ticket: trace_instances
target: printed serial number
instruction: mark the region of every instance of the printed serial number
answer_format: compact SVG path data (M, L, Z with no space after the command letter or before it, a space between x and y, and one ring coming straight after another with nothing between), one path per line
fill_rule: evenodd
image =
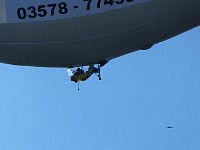
M25 19L27 17L32 18L36 18L37 16L42 17L43 17L47 16L48 12L51 16L54 16L55 12L55 9L58 8L58 10L57 10L59 14L66 14L68 13L67 4L64 2L60 2L62 3L56 4L57 3L44 5L39 5L37 8L33 6L31 6L26 9L22 7L17 9L17 15L19 19ZM50 9L47 9L48 8Z
M34 6L30 6L26 8L22 7L18 8L17 11L17 17L20 19L26 19L27 17L32 19L38 17L44 17L48 15L50 16L54 16L56 14L64 15L68 13L69 11L69 7L67 3L65 2L59 2L61 3L56 3L44 5L40 5L36 7ZM91 7L100 8L103 6L109 6L118 5L122 4L126 2L132 2L135 0L83 0L83 3L84 1L86 5L84 9L87 10L91 10ZM70 6L74 9L79 9L79 6L77 5L73 6Z
M104 0L104 3L103 2L103 0L97 0L97 2L96 3L98 4L96 4L97 8L101 8L102 2L104 5L110 5L111 6L115 4L123 4L125 2L132 2L135 0ZM95 1L93 0L82 0L89 3L87 3L87 8L85 9L90 10L90 8L92 1Z

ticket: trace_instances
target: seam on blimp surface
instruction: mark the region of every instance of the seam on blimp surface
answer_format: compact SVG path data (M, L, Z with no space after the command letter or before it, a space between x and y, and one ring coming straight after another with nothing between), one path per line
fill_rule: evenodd
M84 41L98 38L106 36L111 35L125 31L130 30L134 28L140 27L151 23L154 21L152 20L147 22L146 22L142 24L134 26L128 28L122 29L118 31L113 32L101 35L89 38L82 39L70 41L54 42L46 42L42 43L38 42L36 43L32 42L26 43L16 43L18 42L14 43L0 43L0 45L40 45L55 44L59 44L68 43L72 43Z
M32 33L27 33L25 32L21 33L17 32L19 33L0 33L0 35L30 35L31 37ZM130 17L130 15L125 18L120 18L116 21L121 22L119 21L123 22L125 20L130 19L134 16L131 15ZM142 16L147 14L154 13L154 12L153 8L152 10L147 11L140 14L138 15ZM41 31L39 32L34 32L34 36L36 34L39 34L37 35L47 33L45 30L45 32ZM103 23L100 25L105 25L109 23L112 23L112 21L110 22ZM87 27L87 26L82 29L87 29L93 26ZM66 32L69 30L64 29L61 31Z

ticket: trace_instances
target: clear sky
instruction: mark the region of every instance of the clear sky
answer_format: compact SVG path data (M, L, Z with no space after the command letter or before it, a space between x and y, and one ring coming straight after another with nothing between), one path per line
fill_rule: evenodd
M200 150L200 39L200 28L196 28L192 30L174 38L156 45L148 51L138 51L110 61L102 70L102 81L98 81L96 76L81 84L81 90L77 91L77 84L70 82L65 69L38 68L30 67L23 67L0 64L0 150L89 150L194 150ZM166 129L169 125L175 127L172 129Z

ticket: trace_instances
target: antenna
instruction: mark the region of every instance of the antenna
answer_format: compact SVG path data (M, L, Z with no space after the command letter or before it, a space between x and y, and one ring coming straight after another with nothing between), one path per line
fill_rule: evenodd
M80 90L79 85L79 81L78 84L78 92Z
M101 76L100 65L98 65L98 76L99 80L101 80Z

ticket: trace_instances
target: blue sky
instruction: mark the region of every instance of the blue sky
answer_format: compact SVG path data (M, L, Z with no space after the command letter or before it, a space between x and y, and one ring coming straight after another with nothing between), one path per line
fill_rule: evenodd
M200 84L200 47L199 43L200 33L200 28L196 28L192 30L174 38L156 45L148 51L138 51L110 61L102 70L102 81L98 81L96 76L91 77L87 82L81 83L81 90L77 92L77 85L69 81L67 74L65 69L38 68L30 67L23 67L0 64L0 150L55 150L59 149L82 150L131 150L135 149L140 150L150 149L155 150L200 150ZM172 129L166 129L170 125L175 127Z

